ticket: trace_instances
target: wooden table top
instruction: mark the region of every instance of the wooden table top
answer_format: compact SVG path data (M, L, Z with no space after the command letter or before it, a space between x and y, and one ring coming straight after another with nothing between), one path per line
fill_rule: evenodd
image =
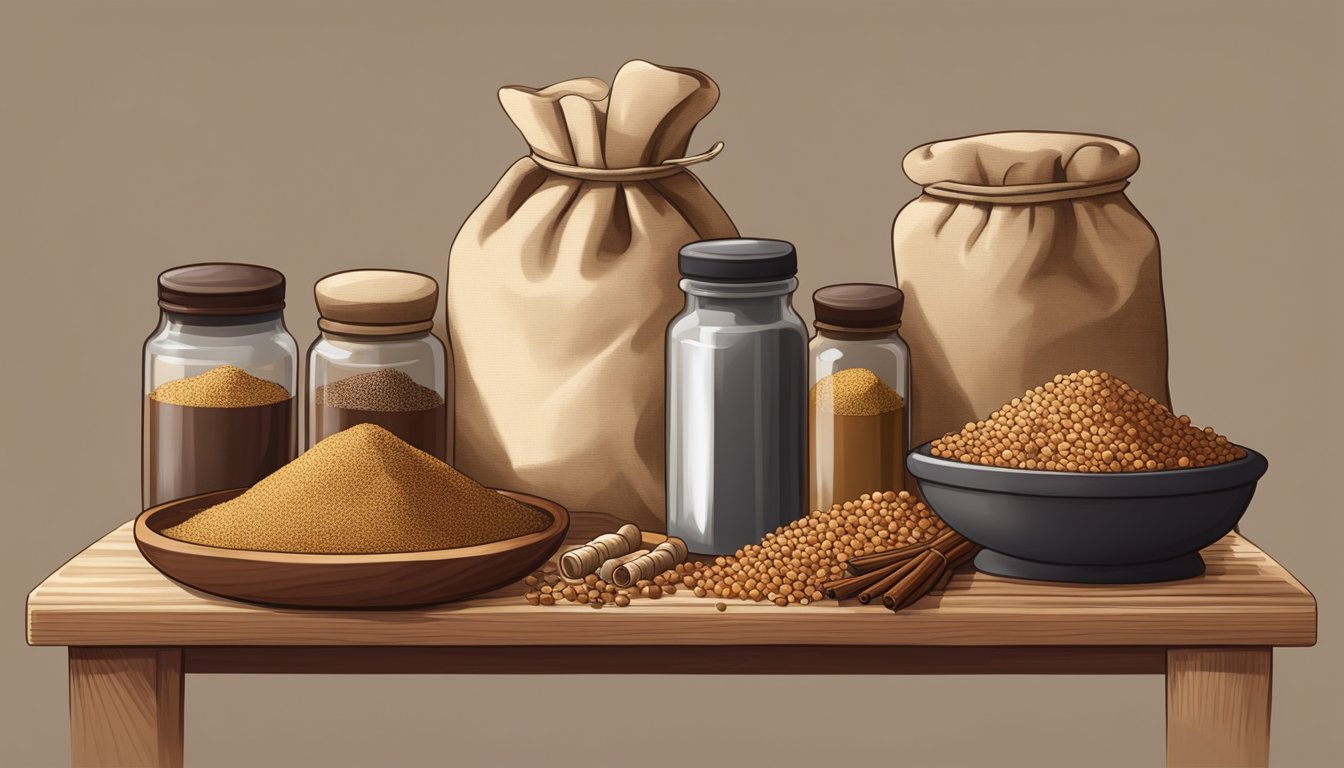
M532 606L523 601L521 583L471 600L425 609L398 611L345 611L282 609L239 603L199 592L164 577L138 554L129 521L74 557L28 594L27 633L31 645L225 646L870 645L933 646L1147 646L1218 645L1309 646L1316 640L1316 605L1313 596L1290 573L1244 537L1232 533L1202 552L1208 571L1196 579L1153 585L1123 586L1079 585L1016 581L963 569L940 595L930 595L899 614L853 601L781 606L727 600L727 611L716 611L714 598L697 599L686 590L658 600L640 599L625 608L594 609L588 605ZM577 512L571 534L580 543L609 522Z

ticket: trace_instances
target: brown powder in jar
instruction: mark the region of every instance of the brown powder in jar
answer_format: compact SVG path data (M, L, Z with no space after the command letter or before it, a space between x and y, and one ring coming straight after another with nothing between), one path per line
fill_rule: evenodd
M819 380L811 389L809 411L808 494L812 509L829 509L833 503L857 498L869 488L903 488L906 484L905 469L907 430L904 398L870 369L852 368L838 371Z
M1192 426L1189 416L1176 416L1165 405L1106 372L1087 370L1060 375L1014 399L982 421L967 424L964 429L935 440L930 447L932 456L988 466L1075 472L1128 472L1206 467L1241 459L1248 454L1211 429Z
M865 368L852 368L839 371L823 378L814 385L810 393L811 402L817 410L843 416L873 416L904 408L905 399L873 372Z
M361 424L328 437L236 498L201 511L163 534L184 541L224 548L301 553L392 553L468 547L542 531L553 522L549 515L482 486L436 458L413 447L377 425Z
M433 409L444 404L444 400L434 389L418 384L408 374L396 369L381 369L350 376L316 388L314 395L317 405L350 410L392 412L407 412Z
M279 384L253 376L242 369L231 364L217 367L198 375L167 382L150 392L149 397L157 402L181 406L207 408L243 408L269 405L290 399L291 395L286 388Z

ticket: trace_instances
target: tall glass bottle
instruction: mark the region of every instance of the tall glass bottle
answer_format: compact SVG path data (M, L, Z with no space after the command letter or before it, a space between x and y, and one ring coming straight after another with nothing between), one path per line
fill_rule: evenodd
M726 554L757 541L766 533L803 515L805 489L807 337L805 324L792 308L797 256L791 243L774 240L726 239L693 243L681 249L679 261L686 308L670 322L667 335L667 521L669 534L683 539L693 553Z

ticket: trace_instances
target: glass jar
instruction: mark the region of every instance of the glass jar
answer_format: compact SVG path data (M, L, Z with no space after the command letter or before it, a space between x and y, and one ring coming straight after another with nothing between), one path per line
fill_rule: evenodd
M814 509L829 510L833 504L859 499L862 494L878 491L901 491L906 485L905 460L910 447L910 409L911 367L908 347L898 333L904 300L901 290L887 285L855 283L826 286L813 295L816 334L810 343L809 442L808 480L810 505Z
M318 281L314 288L321 332L309 350L306 391L308 396L307 443L309 447L337 432L360 423L380 425L408 443L444 461L452 462L451 385L445 345L430 331L438 299L437 281L419 273L389 270L356 270L333 274Z
M725 239L696 242L681 248L679 264L687 304L668 326L666 371L667 419L667 532L684 540L692 553L729 554L805 513L807 330L790 303L796 286L796 252L790 243L774 240Z
M213 263L179 267L162 273L158 279L159 325L145 342L143 375L142 504L147 508L180 498L221 490L250 486L294 458L296 450L297 345L283 323L285 283L282 273L265 267L243 264Z

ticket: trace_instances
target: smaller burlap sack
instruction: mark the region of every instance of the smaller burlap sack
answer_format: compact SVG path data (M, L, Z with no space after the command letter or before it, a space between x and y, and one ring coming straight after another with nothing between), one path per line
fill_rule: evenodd
M937 142L914 148L904 158L904 173L924 191L899 212L892 231L896 278L907 299L902 331L912 353L912 441L917 445L989 415L1001 405L1058 374L1087 369L1105 370L1169 405L1166 328L1157 236L1123 192L1140 161L1134 146L1106 136L1013 131Z
M688 157L691 132L716 104L720 90L706 74L634 60L622 66L611 85L589 77L541 88L505 87L499 93L500 103L530 146L530 154L515 161L459 231L451 249L446 299L456 378L456 464L480 483L551 498L572 509L605 513L648 530L664 529L664 343L666 325L684 304L677 264L678 249L687 242L738 235L728 215L687 166L713 159L722 145Z

